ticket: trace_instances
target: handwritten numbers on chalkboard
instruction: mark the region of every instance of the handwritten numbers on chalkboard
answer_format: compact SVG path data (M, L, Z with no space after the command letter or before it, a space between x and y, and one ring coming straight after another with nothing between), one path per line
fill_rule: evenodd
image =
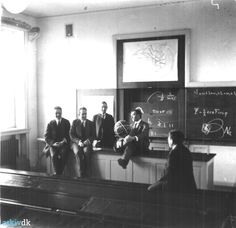
M191 88L187 89L186 111L187 115L186 126L187 138L194 140L198 140L219 142L228 143L235 143L236 139L236 87L220 87L218 88Z
M159 101L163 101L167 100L166 101L170 100L175 101L177 98L177 96L170 91L166 93L165 93L161 91L156 91L153 93L148 97L146 102L149 103L154 103Z
M159 89L153 92L149 90L145 91L142 91L143 95L142 94L142 99L135 99L139 102L133 101L131 103L131 109L138 107L142 107L144 112L142 118L144 121L148 122L150 128L149 133L149 137L167 137L169 131L173 129L180 129L183 124L184 120L184 107L183 103L184 97L182 93L181 93L179 89L172 89L162 88L164 89ZM138 96L134 93L134 97Z

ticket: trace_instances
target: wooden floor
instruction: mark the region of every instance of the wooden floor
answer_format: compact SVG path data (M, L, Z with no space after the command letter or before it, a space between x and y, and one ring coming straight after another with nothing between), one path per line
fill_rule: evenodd
M96 217L96 214L90 213L79 214L75 215L64 212L49 211L24 207L19 207L17 212L17 206L9 206L9 205L5 208L3 204L1 209L5 211L5 213L9 210L14 210L15 214L9 214L2 217L2 223L6 222L10 220L22 221L25 219L29 220L32 227L43 228L47 227L52 228L69 227L67 228L74 227L88 228L95 227L105 227L110 228L114 227L121 228L160 228L168 227L187 228L196 227L194 228L207 227L211 227L213 228L218 227L219 223L214 222L214 223L203 224L198 218L190 221L190 218L186 217L181 217L175 216L175 218L171 217L171 214L166 214L166 211L153 211L149 216L147 215L146 219L142 220L136 217L138 213L137 210L132 212L129 211L127 214L121 213L118 217L111 214L115 211L117 214L117 209L109 212L109 216L101 216L100 212ZM159 221L155 223L146 220L152 219L153 214L158 217ZM98 208L96 206L95 210Z
M148 185L144 184L126 183L122 182L91 179L62 179L30 172L12 172L0 169L1 205L1 222L11 219L16 219L20 221L25 218L29 219L33 227L138 227L198 227L220 227L226 217L232 213L232 206L235 202L235 194L222 192L204 191L200 191L193 195L179 194L170 194L158 192L151 193L147 191Z

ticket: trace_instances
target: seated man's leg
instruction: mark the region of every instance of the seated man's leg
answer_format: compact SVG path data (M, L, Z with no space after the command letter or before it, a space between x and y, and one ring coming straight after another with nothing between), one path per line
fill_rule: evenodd
M85 175L85 171L86 167L85 160L84 148L79 146L78 147L78 151L77 158L79 161L80 173L80 177L84 177Z
M50 152L52 163L53 170L53 174L55 174L60 175L60 157L58 148L54 147L50 147Z
M135 142L131 142L129 143L128 143L124 151L122 158L128 162L126 163L128 163L130 159L136 151L136 147Z
M81 160L79 156L80 156L81 152L81 150L79 146L76 143L72 143L71 148L74 154L75 158L75 162L74 167L75 175L76 177L80 177L81 175L81 170L80 172L81 168L80 161Z
M61 148L60 146L59 153L61 157L60 161L59 162L59 170L60 174L62 174L64 170L66 162L67 162L68 154L69 150L69 146L67 145L63 145Z
M136 150L136 146L135 142L130 142L128 143L127 143L125 148L124 151L122 158L118 159L118 163L121 167L122 165L122 168L126 169L127 166L131 157L132 157Z
M86 177L90 176L90 175L91 167L90 169L91 163L91 158L92 146L88 145L90 146L87 146L83 148L85 159L84 163L85 167L84 172L84 176L88 176Z

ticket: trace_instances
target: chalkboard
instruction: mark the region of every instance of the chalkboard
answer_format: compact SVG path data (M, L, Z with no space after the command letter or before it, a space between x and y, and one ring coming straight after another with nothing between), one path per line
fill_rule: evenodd
M231 142L236 142L236 87L221 87L219 88L191 88L187 89L186 98L186 133L188 139L197 140L220 142Z
M166 89L162 88L154 91L155 92L147 92L141 97L143 97L142 101L135 102L131 102L131 111L137 107L141 107L143 111L142 119L148 123L150 127L149 136L152 137L167 137L168 133L171 129L179 129L183 130L184 118L184 91L179 89Z

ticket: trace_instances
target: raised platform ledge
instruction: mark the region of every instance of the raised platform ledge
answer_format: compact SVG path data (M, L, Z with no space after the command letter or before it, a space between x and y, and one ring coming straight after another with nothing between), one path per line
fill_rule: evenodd
M167 158L169 151L159 150L150 150L150 151L144 154L138 156L138 157L145 158L156 158L167 159ZM217 154L209 154L205 153L191 152L193 161L200 161L207 162L211 160ZM113 149L107 148L94 148L94 152L100 154L115 155L120 156L120 154L115 152Z

